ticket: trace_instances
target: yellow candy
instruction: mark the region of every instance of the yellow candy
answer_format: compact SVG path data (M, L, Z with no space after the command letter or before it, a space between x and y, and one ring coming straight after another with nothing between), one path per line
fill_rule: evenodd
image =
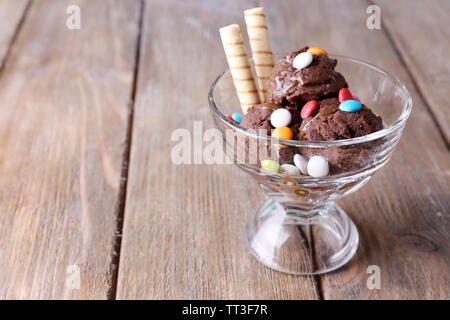
M319 56L322 55L327 55L328 53L327 51L321 48L317 47L312 47L307 50L308 53Z
M277 127L272 133L272 137L275 138L290 140L293 138L293 133L291 129L287 127ZM281 147L285 147L286 146L280 145L277 146Z

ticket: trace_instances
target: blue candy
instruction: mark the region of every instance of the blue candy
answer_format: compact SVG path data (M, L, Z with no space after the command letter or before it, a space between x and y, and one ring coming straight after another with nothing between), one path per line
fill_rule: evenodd
M346 112L356 112L360 110L361 108L361 103L355 100L348 100L344 101L340 104L339 109Z
M233 113L232 116L233 120L239 124L240 124L243 118L243 116L241 114L237 113Z

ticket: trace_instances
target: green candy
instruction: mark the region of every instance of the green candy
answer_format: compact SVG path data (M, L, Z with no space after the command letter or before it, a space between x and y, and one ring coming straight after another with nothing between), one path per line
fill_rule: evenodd
M261 162L261 167L266 170L271 172L278 173L279 173L281 168L279 164L276 162L272 160L266 159Z
M367 105L366 106L367 108L373 112L373 108L371 106Z

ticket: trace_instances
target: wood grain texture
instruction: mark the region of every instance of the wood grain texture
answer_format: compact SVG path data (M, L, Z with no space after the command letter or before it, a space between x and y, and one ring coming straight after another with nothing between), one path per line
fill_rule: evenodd
M105 299L111 284L111 264L116 222L115 221L129 100L133 80L136 42L138 33L139 1L106 1L102 0L58 1L39 0L34 1L0 78L0 200L0 299ZM81 30L69 30L66 26L66 9L71 3L81 7ZM67 268L74 264L80 268L80 288L73 290L65 285L72 272Z
M446 139L450 143L450 102L448 95L450 84L450 61L449 57L450 45L450 26L449 22L450 2L446 0L416 1L405 0L393 1L376 0L375 3L380 6L382 15L382 23L386 27L412 75L441 128Z
M29 0L1 0L0 3L0 71L3 66L4 59L17 32L22 18L24 16Z
M321 289L325 299L448 299L450 284L448 269L450 262L450 193L450 157L444 141L407 73L403 67L384 30L370 30L366 28L366 3L341 0L309 1L263 1L268 18L274 51L289 51L308 45L322 47L333 53L353 56L379 66L397 76L405 83L412 95L414 103L413 111L404 134L389 164L378 172L368 185L340 202L343 207L356 223L360 234L360 245L356 255L345 267L335 272L320 277ZM378 265L381 269L381 290L369 290L366 285L368 276L366 270L369 265ZM308 14L302 14L304 7L308 7Z
M134 123L117 294L118 299L318 299L320 293L327 299L449 299L450 229L450 155L428 109L432 111L448 139L448 102L444 98L448 85L449 63L446 55L449 35L446 16L448 2L433 0L434 6L418 2L409 7L406 1L380 2L385 30L366 29L367 3L347 0L221 1L146 0ZM120 198L122 165L125 160L129 99L132 95L140 0L34 0L18 34L16 31L28 0L0 0L0 159L0 298L106 299L114 280L111 272ZM176 127L194 132L194 121L201 120L205 129L213 126L206 97L211 81L227 66L217 29L236 22L245 30L243 11L261 4L265 6L274 53L294 50L307 44L323 47L333 53L349 55L371 62L398 76L407 85L414 99L414 109L402 139L390 163L377 174L365 188L339 202L357 224L360 234L360 247L354 259L341 270L318 278L319 288L314 277L299 277L282 274L264 267L251 257L243 241L244 225L249 215L263 200L262 193L249 177L232 165L173 165L169 156L173 145L169 136ZM71 31L66 28L66 9L69 4L81 5L82 30ZM368 265L380 265L382 278L381 290L367 290ZM70 265L80 267L80 289L71 290L66 285ZM418 93L402 61L406 65L423 95ZM427 67L418 60L424 55L429 56Z
M213 126L207 100L207 93L212 80L227 66L218 31L220 27L238 22L245 31L243 13L244 9L255 7L255 3L248 1L206 1L146 1L146 6L137 97L135 108L131 156L117 295L119 299L318 299L313 277L295 277L273 271L263 266L251 257L243 241L244 225L251 212L263 201L262 194L250 178L231 165L174 165L171 161L171 149L174 145L169 138L175 128L185 128L193 132L194 120L201 120L205 129Z

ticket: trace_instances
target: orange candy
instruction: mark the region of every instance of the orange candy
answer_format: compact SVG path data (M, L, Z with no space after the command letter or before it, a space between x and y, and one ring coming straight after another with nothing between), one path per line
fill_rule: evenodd
M293 133L291 129L287 127L277 127L272 133L272 137L275 138L290 140L293 138ZM286 146L280 145L277 146L281 147L285 147Z
M328 53L327 51L321 48L317 47L312 47L307 50L307 52L313 55L317 55L318 56L323 55L327 55Z

